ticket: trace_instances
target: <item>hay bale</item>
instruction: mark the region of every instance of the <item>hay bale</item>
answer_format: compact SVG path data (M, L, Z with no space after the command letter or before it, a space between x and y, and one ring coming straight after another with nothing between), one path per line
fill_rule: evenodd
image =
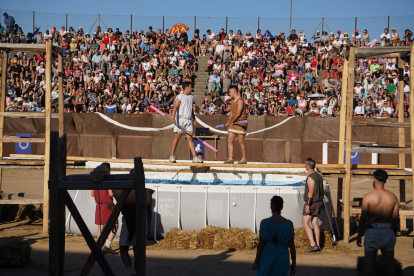
M176 247L179 249L189 249L192 235L195 231L194 231L183 230L179 231L177 236Z
M173 228L167 232L164 239L158 243L158 246L165 249L169 249L176 248L177 244L178 236L179 238L178 234L181 230L177 228Z
M190 247L188 248L195 250L193 249L197 249L199 247L199 243L198 236L196 231L194 231L194 232L191 236L190 243Z
M308 248L310 244L308 236L306 234L305 230L302 226L301 228L296 228L294 229L295 235L295 247L304 249ZM325 231L321 228L320 237L320 244L321 248L332 248L333 241L333 237L330 231Z
M30 264L31 258L30 260L31 254L31 247L29 242L18 237L12 237L8 238L0 238L0 267L11 267L26 266Z
M31 220L35 220L42 219L43 217L42 209L42 205L38 208L37 209L34 205L28 204L23 204L19 205L15 204L7 204L3 206L2 211L2 220L16 221L29 219Z
M206 228L203 228L198 231L199 249L213 249L215 236L216 234L224 232L224 228L211 226L207 226Z
M386 271L384 267L383 266L382 255L378 255L375 262L374 267L374 271L376 276L387 276ZM363 276L365 271L365 257L360 255L357 259L357 265L356 269L359 276ZM402 264L396 259L394 259L394 265L396 269L397 274L395 275L400 276L404 275L402 267Z

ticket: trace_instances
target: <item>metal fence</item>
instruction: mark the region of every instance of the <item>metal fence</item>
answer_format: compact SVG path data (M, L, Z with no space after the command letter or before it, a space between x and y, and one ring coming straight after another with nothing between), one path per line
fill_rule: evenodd
M284 18L240 17L207 17L185 16L151 16L129 15L85 14L50 13L8 10L1 9L0 14L6 12L15 18L17 24L22 27L25 33L30 32L36 27L40 27L42 32L51 28L54 24L59 31L62 26L66 29L72 27L76 30L81 26L85 32L93 32L99 24L104 31L108 28L119 28L121 32L137 30L141 30L147 31L150 25L156 31L160 28L163 32L176 23L184 23L190 28L189 35L192 35L194 30L198 28L201 34L205 34L208 28L215 33L219 32L222 27L227 31L233 30L236 33L239 29L244 35L248 30L254 35L259 27L262 31L269 30L273 35L277 35L282 29L286 33L290 33L290 18ZM398 32L402 35L405 29L414 29L414 15L408 16L357 17L351 18L292 18L292 29L298 30L303 30L309 39L316 30L332 32L336 33L339 29L343 33L348 32L350 36L355 29L363 30L367 29L371 39L378 38L385 28L396 28Z

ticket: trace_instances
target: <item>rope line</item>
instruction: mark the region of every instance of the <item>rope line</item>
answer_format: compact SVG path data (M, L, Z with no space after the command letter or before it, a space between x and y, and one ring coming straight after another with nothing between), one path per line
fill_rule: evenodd
M127 126L129 125L122 124L114 120L103 114L99 113L97 113L99 116L108 122L120 127L131 130L138 131L161 131L165 130L172 129L174 128L174 124L172 124L162 128L137 127ZM246 134L246 136L251 135L269 130L277 127L285 123L295 117L290 117L275 125L259 130L249 133ZM211 131L223 134L228 134L228 131L219 130L208 125L202 121L197 117L196 116L196 121L202 126L206 128L209 128Z

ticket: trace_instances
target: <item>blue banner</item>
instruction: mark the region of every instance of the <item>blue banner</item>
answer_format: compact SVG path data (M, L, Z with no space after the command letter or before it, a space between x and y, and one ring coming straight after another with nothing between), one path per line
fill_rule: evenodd
M196 154L200 153L200 152L202 153L204 158L205 158L205 147L203 143L200 141L195 139L193 140L194 142L195 150ZM194 158L193 157L191 151L190 154L190 159Z
M32 147L31 143L23 142L18 142L20 143L15 143L15 153L18 154L32 154ZM22 137L31 138L31 134L29 133L16 133L15 136Z
M351 164L354 165L354 164L357 165L361 164L361 159L360 161L361 157L360 152L352 152L351 155ZM346 162L346 150L344 150L344 165Z

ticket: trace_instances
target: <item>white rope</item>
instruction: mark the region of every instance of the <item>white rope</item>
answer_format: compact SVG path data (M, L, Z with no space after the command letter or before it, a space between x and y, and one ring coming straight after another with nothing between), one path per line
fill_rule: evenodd
M133 127L129 126L119 123L116 121L103 114L99 113L96 113L99 115L105 120L117 126L127 129L137 131L161 131L170 129L174 128L174 124L172 124L166 127L161 128L157 128L139 127Z
M103 114L99 113L97 113L99 116L108 122L120 127L131 130L138 131L161 131L170 129L174 128L174 124L161 128L136 127L133 127L122 124L114 120ZM290 117L285 120L277 124L270 127L246 134L246 136L251 135L265 131L275 128L285 123L295 117ZM223 134L228 134L228 131L225 131L219 130L208 125L202 121L197 117L196 116L196 121L201 125L206 128L209 128L211 131Z
M265 131L275 128L285 123L294 117L292 116L281 122L277 124L270 127L259 130L254 132L248 133L247 132L246 136L251 135ZM226 131L219 130L212 127L211 127L203 122L198 118L196 118L197 123L198 123L204 127L207 128L209 128L211 131L224 134L228 134L228 132Z

